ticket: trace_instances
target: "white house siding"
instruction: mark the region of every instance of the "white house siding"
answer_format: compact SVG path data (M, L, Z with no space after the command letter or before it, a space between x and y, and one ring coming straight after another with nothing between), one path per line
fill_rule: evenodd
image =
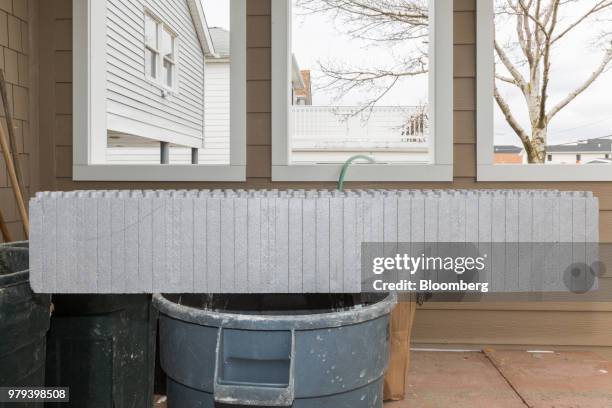
M201 147L203 139L203 120L204 57L188 7L186 0L107 0L107 118L109 130L192 147ZM144 45L144 12L147 8L171 27L178 35L177 75L178 81L178 92L163 98L161 88L145 78Z
M200 150L200 163L213 164L229 164L230 134L230 62L226 59L217 61L209 59L206 64L205 97L205 137L204 148Z
M107 148L106 159L107 163L112 164L160 164L160 150L159 146L133 146L131 147L111 147ZM191 164L191 148L186 148L170 147L169 159L171 164ZM200 160L200 164L212 164L210 163L205 163Z
M229 60L210 60L206 62L205 101L205 132L204 148L199 149L199 164L229 164L230 103L230 67ZM159 163L160 157L159 145L149 146L138 145L119 147L109 147L106 152L107 162L117 164L144 164ZM172 146L170 150L170 164L191 164L191 149Z

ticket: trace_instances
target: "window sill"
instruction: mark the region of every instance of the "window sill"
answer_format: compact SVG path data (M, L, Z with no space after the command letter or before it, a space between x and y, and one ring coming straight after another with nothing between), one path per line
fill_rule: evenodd
M426 164L354 164L348 169L346 181L375 182L448 182L453 180L453 166L449 164L444 165ZM272 165L272 181L337 181L343 164L297 164L295 165Z
M169 87L159 82L154 78L146 75L146 80L148 84L160 91L160 97L166 99L170 97L177 96L179 95L178 87Z
M164 165L100 165L73 165L73 181L158 181L162 182L179 181L234 181L238 182L246 180L246 166L240 165Z
M509 164L477 165L477 180L480 182L547 182L612 181L612 165L575 165L551 164L541 165Z

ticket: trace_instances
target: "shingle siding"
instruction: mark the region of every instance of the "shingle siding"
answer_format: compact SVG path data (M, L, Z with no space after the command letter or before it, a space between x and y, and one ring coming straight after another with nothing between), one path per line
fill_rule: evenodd
M4 69L10 109L12 113L18 154L25 186L25 196L29 195L31 182L30 175L35 168L36 164L30 157L35 149L31 139L32 135L29 130L29 111L30 107L29 94L29 36L28 13L29 1L25 0L16 1L6 0L0 2L0 68ZM7 224L13 240L23 240L25 237L15 203L14 197L8 180L6 166L3 158L0 158L0 209ZM3 128L6 136L8 137L4 107L0 101L0 124Z

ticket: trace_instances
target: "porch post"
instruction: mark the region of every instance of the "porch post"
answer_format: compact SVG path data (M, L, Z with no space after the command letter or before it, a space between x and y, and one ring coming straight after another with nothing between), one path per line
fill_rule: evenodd
M164 141L160 142L160 163L163 164L169 164L169 142L162 142Z

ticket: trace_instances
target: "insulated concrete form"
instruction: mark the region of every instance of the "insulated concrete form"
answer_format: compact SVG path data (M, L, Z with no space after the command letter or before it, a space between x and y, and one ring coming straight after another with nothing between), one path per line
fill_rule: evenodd
M31 225L30 248L31 283L35 291L47 293L188 293L280 293L359 292L361 288L361 242L390 243L409 243L414 254L428 242L472 242L488 255L486 280L495 288L526 290L530 284L545 282L562 286L559 266L580 260L588 264L595 260L594 246L585 246L582 253L551 253L540 243L553 242L585 243L598 242L598 201L591 193L530 190L358 190L353 191L297 190L228 190L166 191L87 191L38 193L30 202ZM495 243L531 243L535 245L499 247Z

